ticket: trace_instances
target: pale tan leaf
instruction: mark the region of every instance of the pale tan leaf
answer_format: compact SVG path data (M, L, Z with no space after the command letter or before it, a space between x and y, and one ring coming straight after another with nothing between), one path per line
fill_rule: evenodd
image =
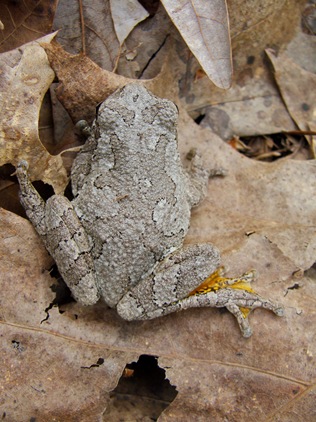
M315 103L316 97L316 75L305 70L285 54L276 55L272 50L266 50L267 54L273 65L275 72L275 78L281 93L282 97L291 116L301 130L316 130L316 107Z
M229 29L227 9L225 0L192 0L185 2L178 0L162 0L163 5L191 51L197 59L207 75L218 87L226 89L230 87L232 74L232 66Z
M30 165L30 175L33 180L41 180L52 185L58 193L63 191L67 183L67 176L60 156L51 156L40 142L38 130L39 113L43 98L54 77L54 73L50 67L44 49L40 46L39 41L50 42L56 34L52 34L35 41L24 45L17 49L1 55L0 101L1 105L0 130L0 147L1 151L0 164L11 163L16 166L21 159L26 159Z
M121 45L136 25L140 22L147 18L149 14L142 6L137 0L110 0L111 13L113 21L116 34L119 41Z

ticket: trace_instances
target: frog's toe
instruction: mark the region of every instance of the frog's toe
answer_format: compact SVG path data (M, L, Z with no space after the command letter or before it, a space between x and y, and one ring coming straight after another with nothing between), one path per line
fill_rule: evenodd
M237 321L241 331L244 338L249 338L252 334L252 330L249 324L248 315L250 311L250 310L239 307L236 303L229 301L225 306L229 312L231 312L235 317Z
M281 317L284 316L284 308L280 306L276 308L273 311L276 315Z
M244 338L248 338L251 337L252 333L252 330L250 326L248 326L244 328L241 328L242 334Z
M17 164L16 169L16 173L19 178L19 176L21 177L25 176L27 173L29 166L28 162L26 160L22 160Z

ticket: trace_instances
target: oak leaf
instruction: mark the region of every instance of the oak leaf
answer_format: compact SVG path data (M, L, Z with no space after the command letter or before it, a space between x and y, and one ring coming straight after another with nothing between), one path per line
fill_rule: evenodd
M0 100L2 112L0 119L0 146L1 150L0 165L10 163L16 166L21 159L28 160L30 167L30 176L32 180L41 180L52 185L57 193L62 192L67 184L66 172L60 155L52 156L43 146L40 140L38 130L38 124L40 109L44 96L54 78L54 73L49 65L44 49L40 46L40 42L50 42L56 34L52 34L35 41L31 42L22 46L18 49L1 54L2 76L0 80Z

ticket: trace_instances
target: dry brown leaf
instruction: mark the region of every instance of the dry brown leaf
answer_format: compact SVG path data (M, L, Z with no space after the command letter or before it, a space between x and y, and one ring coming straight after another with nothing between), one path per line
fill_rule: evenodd
M39 42L49 42L53 39L54 33L36 41L26 44L18 49L2 54L2 67L0 85L0 99L2 111L0 121L0 146L1 150L0 165L11 163L16 166L21 159L26 159L30 166L30 176L32 180L41 180L52 185L57 193L62 192L67 184L67 176L63 165L61 156L51 156L40 142L38 131L38 122L40 109L43 98L54 77L54 73L50 67L44 49L40 46Z
M142 6L137 0L110 0L111 14L116 34L121 46L129 34L137 24L147 18L149 14Z
M159 419L164 420L184 420L188 414L195 420L221 420L224 415L231 415L230 421L255 420L259 421L290 420L282 417L294 414L298 408L304 420L312 420L315 367L311 358L316 352L314 330L316 316L314 310L316 273L311 272L311 277L294 282L281 279L294 268L289 259L282 255L279 249L259 235L247 237L248 249L242 249L245 255L229 251L224 258L241 261L243 266L252 257L257 260L257 266L266 278L258 282L257 290L278 300L286 306L286 316L280 319L265 310L257 310L251 319L254 330L254 336L247 340L241 337L232 315L213 309L196 309L145 322L126 323L102 303L92 307L83 307L73 302L58 308L49 309L54 297L52 285L54 281L48 271L52 262L29 222L8 212L2 211L0 221L1 272L0 287L6 298L1 301L1 358L2 400L0 404L1 413L6 415L7 420L28 420L32 417L39 421L55 418L62 421L100 420L109 400L109 392L114 389L127 363L134 361L142 354L159 355L159 365L165 368L170 381L178 390L178 396ZM197 220L193 218L192 231L196 231ZM221 199L224 207L225 201L223 188ZM101 357L103 364L96 365Z
M268 47L272 46L277 49L284 47L300 29L300 9L305 0L270 0L263 2L259 0L228 0L228 7L232 42L234 75L232 87L227 91L215 89L207 78L203 78L196 82L195 75L200 66L195 61L182 63L182 71L186 77L181 94L192 117L205 116L204 124L211 128L223 138L228 140L235 135L244 136L277 133L283 130L294 130L295 126L286 109L271 74L271 68L264 57L264 50ZM306 37L303 44L301 39L299 51L305 54L305 61L312 63L316 52L311 47L313 37ZM181 47L176 52L180 55ZM294 58L299 56L295 51Z
M169 43L173 42L176 44L178 41L183 47L183 51L190 55L192 55L179 34L166 12L164 8L160 2L156 2L149 3L145 3L148 11L150 6L156 6L156 9L150 11L151 14L149 18L139 23L129 35L125 41L117 62L117 73L133 79L150 79L156 77L162 69L169 51ZM173 47L173 51L169 59L173 64L173 56L175 52L175 47Z
M316 96L316 75L303 69L284 53L277 56L273 50L266 50L267 54L273 65L275 72L275 78L281 93L282 97L291 116L298 126L302 131L309 130L316 130L316 108L315 104Z
M165 50L164 43L167 36L176 40L177 48L173 50L172 63L175 68L182 64L179 74L181 92L193 117L203 114L209 115L209 125L221 126L220 136L230 139L233 135L248 136L255 134L274 133L284 130L294 130L295 126L289 116L262 61L263 51L268 45L279 46L291 39L296 30L300 15L300 6L304 0L289 0L285 3L281 0L268 1L262 6L259 0L240 0L228 3L234 49L234 70L236 83L233 88L225 93L221 89L216 90L206 77L196 83L195 76L200 69L200 65L190 57L190 53L178 35L172 31L172 26L162 6L152 17L137 25L125 42L126 50L120 53L118 43L113 38L114 29L111 23L109 10L96 6L95 10L90 10L91 16L87 22L83 5L83 16L86 23L87 55L104 68L111 70L118 58L118 73L131 78L151 78L157 75L161 69ZM79 13L62 7L70 7L71 2L59 2L59 8L65 19L57 26L65 29L67 38L63 37L61 43L69 52L80 52L82 45L80 36ZM108 54L104 49L110 52L111 59L104 63L100 61ZM108 31L106 37L101 37L100 29ZM76 44L73 39L80 41L77 47L72 49ZM66 18L72 16L72 21ZM167 89L164 96L168 95ZM211 111L207 106L212 106Z
M0 207L20 215L24 216L25 212L19 200L18 191L19 193L19 188L15 181L11 180L0 180ZM3 178L3 171L2 176Z
M0 303L0 329L2 338L0 354L1 391L0 412L8 421L36 419L41 422L53 419L62 421L101 420L109 401L109 392L114 389L126 363L136 360L141 353L159 356L159 364L165 368L171 383L177 387L179 395L158 420L186 420L189 414L193 420L265 421L296 421L298 415L307 421L315 419L315 366L312 359L315 354L315 271L310 270L309 277L292 280L291 275L299 268L308 269L314 261L316 246L314 228L316 224L313 200L315 189L315 162L255 163L239 154L206 129L202 129L191 121L177 100L180 111L179 140L183 156L192 146L201 149L208 167L225 168L228 176L210 180L208 199L193 214L191 229L186 242L213 242L221 249L224 263L233 275L255 267L260 275L254 287L259 293L285 304L286 316L280 319L265 310L256 310L250 318L255 333L251 339L242 339L232 315L213 309L194 309L151 321L126 323L102 303L85 308L73 302L58 308L50 308L55 297L52 286L55 281L48 273L52 262L30 223L3 210L0 215L0 288L3 293ZM93 117L94 105L115 89L131 80L100 72L98 67L81 56L71 56L58 51L53 46L51 50L66 94L66 101L74 117L87 108ZM158 95L168 97L173 89L169 80L165 78L163 87L156 80L141 82L156 92L163 88L169 91ZM105 93L97 91L105 83ZM96 365L100 358L104 360L102 364ZM79 99L76 91L83 92Z
M117 89L132 81L122 76L113 73L101 68L89 58L83 54L76 55L72 55L64 50L59 44L55 42L50 44L42 44L47 54L51 66L55 72L59 81L59 85L56 89L56 93L59 100L63 105L71 117L74 122L84 119L90 121L94 118L96 106Z
M237 37L239 44L234 50L235 70L235 82L232 88L227 91L216 89L207 77L200 78L201 67L194 58L177 32L173 30L162 6L154 16L138 25L132 32L125 42L127 50L135 54L131 60L126 60L126 54L122 54L118 66L119 73L132 78L151 78L157 75L162 66L164 53L172 51L169 59L180 88L180 96L186 103L186 107L194 118L205 115L203 123L210 126L223 138L229 139L235 134L249 136L255 133L274 133L283 130L292 130L296 127L287 112L276 88L271 76L262 64L261 55L267 44L267 32L270 40L274 37L281 44L275 23L271 24L269 20L271 16L279 22L280 8L282 12L282 25L288 35L295 30L292 26L294 22L292 14L293 10L288 4L283 8L283 3L279 0L264 7L257 16L257 10L255 2L246 0L246 6L238 8L235 3L229 4L230 10L230 16L238 27L233 30L233 35ZM170 38L174 39L174 46L168 51L169 47L164 42L166 34L171 34ZM252 24L246 32L242 32L242 27L249 24L249 18ZM168 86L166 86L162 96L168 96ZM257 45L255 40L259 37L261 42ZM245 12L248 20L243 16ZM298 17L294 14L296 22ZM291 0L292 4L297 0Z
M110 2L102 0L94 0L93 3L64 0L60 0L55 15L53 29L59 30L56 40L69 52L73 54L83 53L88 55L92 60L104 69L112 70L115 66L120 50L120 45L115 32L113 22L111 15Z
M132 49L127 48L122 54L120 45L130 32L133 26L145 18L144 14L135 18L134 14L122 7L120 2L114 2L115 8L110 8L111 2L95 1L92 7L83 3L81 9L77 2L68 2L63 0L59 2L54 23L54 29L60 29L57 39L67 51L74 53L85 52L96 63L101 67L110 70L116 67L121 52L125 62L131 61L130 56L135 57L140 50L146 50L145 58L147 65L151 60L155 48L151 42L152 34L159 31L164 41L171 31L165 32L165 24L158 26L155 30L155 23L151 22L147 25L146 34L146 39ZM231 81L231 58L227 11L225 1L223 0L215 5L205 0L194 0L193 6L179 2L181 10L177 13L177 1L173 0L164 1L164 5L183 38L193 53L197 57L208 76L221 88L229 88ZM130 25L126 24L131 20L135 21ZM122 30L118 31L120 21ZM130 2L122 2L125 6ZM120 18L116 17L118 10ZM161 49L161 42L157 50ZM71 21L68 16L72 16Z
M129 83L138 83L145 86L156 94L171 99L174 95L174 91L171 73L167 67L163 68L160 74L155 78L148 80L135 80L118 75L101 68L85 55L72 55L67 52L57 43L50 44L42 44L48 56L50 63L58 78L59 84L56 90L56 95L71 117L74 122L84 119L90 122L94 119L96 106L115 91L117 89ZM168 92L166 92L166 86L168 86Z
M192 0L189 2L185 2L178 0L162 0L163 5L191 51L197 59L205 72L215 85L221 88L226 89L230 87L232 74L232 64L228 18L228 14L225 0L214 1L202 0Z
M228 5L231 33L233 54L234 72L237 77L237 81L243 82L247 76L255 76L257 69L259 69L265 61L264 53L264 49L272 46L276 48L287 45L296 34L300 25L301 13L306 3L306 0L266 0L263 2L260 0L227 0Z
M316 249L316 236L315 232L316 220L314 196L316 189L316 182L314 176L316 161L295 161L291 160L271 163L264 163L253 161L241 155L215 135L208 130L190 123L185 111L181 110L179 128L180 147L188 151L192 146L200 149L209 165L218 168L224 168L227 172L227 177L214 179L209 186L209 199L200 205L193 213L193 218L199 226L189 232L188 239L192 242L212 240L222 251L230 251L234 250L240 253L251 237L247 238L246 233L255 232L266 238L278 248L281 254L288 258L294 265L305 270L311 267L315 261ZM253 267L261 267L264 272L264 262L258 262L261 253L255 247L251 254L245 252L243 260L239 260L239 265L244 261L240 268L233 268L241 271L246 270L246 262L253 262ZM288 268L287 277L294 268Z
M57 3L57 0L49 1L42 0L38 1L27 1L21 2L17 1L3 0L1 2L1 19L3 27L0 33L0 52L4 52L18 47L19 46L43 36L50 32Z

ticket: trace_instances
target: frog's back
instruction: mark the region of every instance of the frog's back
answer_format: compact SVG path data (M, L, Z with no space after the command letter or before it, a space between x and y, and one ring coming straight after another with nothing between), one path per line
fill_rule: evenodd
M93 240L93 252L98 280L103 297L110 306L114 306L131 285L135 285L143 277L150 272L155 265L170 249L179 247L188 229L190 214L190 207L187 200L186 178L181 165L177 147L176 130L177 110L174 104L167 100L162 100L154 96L141 86L131 85L116 93L101 105L96 126L100 138L90 140L76 161L78 163L84 162L86 175L80 180L80 166L74 165L74 206L87 232Z

